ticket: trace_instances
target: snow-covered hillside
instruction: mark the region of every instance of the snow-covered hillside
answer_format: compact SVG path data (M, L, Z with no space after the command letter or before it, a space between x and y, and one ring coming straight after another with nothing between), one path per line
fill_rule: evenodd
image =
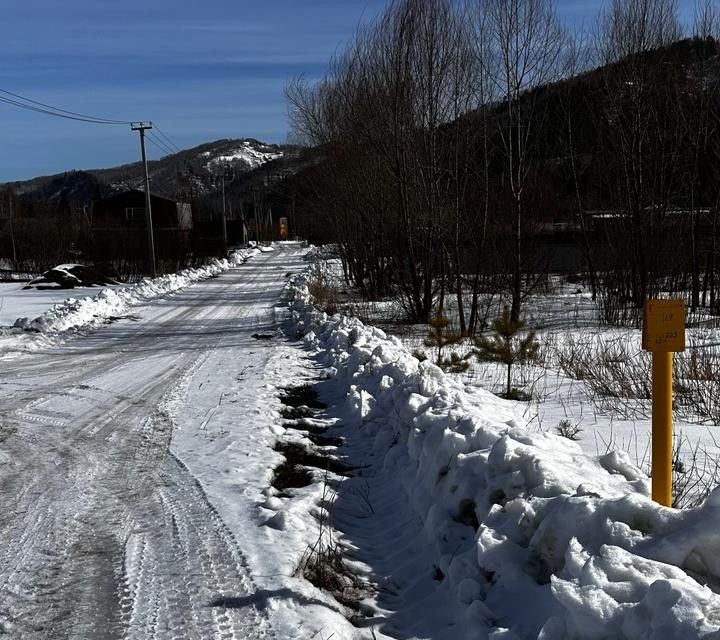
M156 148L149 147L149 175L153 192L170 197L175 197L180 193L199 195L211 193L217 188L217 175L226 171L232 171L236 177L250 172L268 162L293 155L297 149L289 146L270 144L251 138L234 138L217 140L167 155L158 154ZM144 177L143 167L140 161L111 168L67 172L52 176L42 176L31 180L12 183L14 191L28 199L56 203L65 200L78 206L91 204L94 200L121 190L142 188Z
M269 161L282 157L283 153L276 146L268 145L247 139L236 141L238 146L218 152L204 151L199 155L210 173L215 173L225 167L238 167L248 170L254 169Z

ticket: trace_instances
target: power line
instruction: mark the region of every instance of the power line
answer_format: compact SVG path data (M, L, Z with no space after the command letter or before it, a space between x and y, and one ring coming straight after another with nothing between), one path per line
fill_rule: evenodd
M171 148L175 149L176 152L181 152L182 150L155 124L155 131L169 144Z
M170 155L174 155L176 153L182 153L183 150L177 145L153 122L153 132L147 134L147 139L159 149L162 144L162 149ZM210 173L207 167L193 158L184 157L182 162L186 165L191 165L207 173ZM155 135L156 133L160 135L162 139ZM167 144L163 142L167 140Z
M175 151L169 147L166 143L154 133L157 131L162 134L158 129L157 125L153 122L152 124L153 128L151 133L149 130L145 133L146 140L156 148L167 155L174 155L183 151L171 141L170 142L177 151ZM200 170L209 173L207 167L194 159L185 157L182 162L187 166L191 165Z
M70 120L95 124L120 125L133 125L133 121L107 118L85 114L56 107L46 103L31 99L19 94L0 88L0 104L5 104L38 113ZM172 155L183 152L181 148L166 134L153 123L150 124L154 129L152 134L148 128L146 135L147 140L163 154ZM192 159L184 158L185 164L192 165L204 171L208 171L207 167Z
M46 103L31 99L16 93L0 88L0 98L0 103L6 104L46 115L77 121L98 124L121 125L132 124L133 121L113 119L89 115L56 107ZM174 143L171 138L154 124L154 128L158 136L148 133L148 141L162 152L168 155L173 155L182 151L180 147Z
M162 152L168 155L173 155L176 153L171 149L161 140L148 131L146 135L147 140ZM156 128L156 126L153 122L153 127Z
M25 109L43 114L72 120L97 124L119 124L117 123L111 123L100 120L96 120L91 118L76 117L55 112L25 104L0 96L0 102Z
M160 145L156 140L152 138L148 135L146 135L146 140L161 153L162 157L170 154L167 148Z
M17 98L17 101L11 98L0 96L0 102L21 108L61 118L98 124L125 125L130 124L130 121L122 120L117 120L93 116L58 108L48 104L33 100L12 92L0 88L0 93Z

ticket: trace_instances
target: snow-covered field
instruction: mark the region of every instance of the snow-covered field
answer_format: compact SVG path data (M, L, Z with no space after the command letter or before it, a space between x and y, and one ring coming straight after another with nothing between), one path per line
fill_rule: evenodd
M72 290L50 289L22 289L23 285L11 284L0 284L0 357L44 347L62 340L64 335L75 330L83 330L123 318L132 317L130 310L136 306L183 289L194 283L213 277L234 266L241 264L262 250L253 248L234 251L228 259L214 259L209 265L153 278L146 278L137 284L125 286L81 287Z
M526 327L535 330L540 346L540 361L516 364L513 368L513 385L530 395L529 401L514 401L512 405L531 431L555 433L564 427L576 431L574 438L587 455L601 455L614 451L624 451L646 473L650 472L651 403L649 399L651 356L641 350L641 330L601 326L598 321L598 309L588 293L580 291L577 286L558 283L554 293L540 294L529 300L525 308ZM702 381L682 379L683 367L697 357L709 356L707 360L699 360L697 375L702 375L704 365L715 369L720 361L717 346L720 342L720 331L715 326L717 320L699 315L688 318L687 351L675 358L677 388L692 386L695 396L704 396L701 409L710 411L698 414L696 405L687 402L687 397L677 393L674 431L679 458L684 460L687 473L677 476L680 480L706 493L710 484L720 482L720 412L715 410L717 385L708 385L702 390ZM506 368L502 365L470 358L471 368L457 379L472 387L479 387L500 394L505 390ZM410 351L420 350L433 360L436 351L422 344L428 328L419 327L402 338ZM581 362L575 365L580 372L573 375L560 363L562 359L572 359L573 353L589 361L590 369L584 370ZM612 380L609 372L625 368L628 379ZM473 345L467 343L447 349L466 355ZM587 379L605 373L608 378L591 382ZM682 504L693 503L693 495L682 498Z
M298 275L305 267L303 247L285 243L244 263L220 264L214 273L178 276L181 286L146 283L125 299L117 290L49 309L20 332L35 344L0 362L0 636L11 638L234 638L361 639L402 638L527 640L720 638L719 551L720 499L714 492L701 507L680 511L658 506L648 498L649 480L625 450L597 451L539 426L548 419L484 390L482 372L469 376L447 375L429 362L420 363L402 341L358 320L320 312L310 304L307 275ZM300 482L279 487L275 471L295 446L308 460ZM310 407L288 404L286 388L309 384L323 402ZM565 396L573 411L588 398Z
M23 289L25 282L1 282L0 287L0 327L12 327L18 318L37 318L54 305L61 303L69 297L91 297L97 295L101 289L100 287L79 287L71 290L53 289L38 290L34 289Z

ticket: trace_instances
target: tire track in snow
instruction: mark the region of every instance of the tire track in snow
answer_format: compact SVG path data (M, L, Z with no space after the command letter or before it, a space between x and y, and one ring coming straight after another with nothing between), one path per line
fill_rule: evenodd
M0 443L0 477L0 561L0 635L27 640L105 638L264 638L272 634L265 614L250 607L235 610L209 606L220 597L250 595L254 589L242 552L194 477L167 451L172 429L171 418L157 408L188 380L210 351L257 322L251 302L258 299L258 288L271 281L258 259L242 278L229 274L227 284L174 297L168 304L188 305L171 320L139 334L134 325L112 325L115 336L111 352L102 353L102 328L73 344L72 348L28 357L29 370L17 359L11 371L0 371L0 383L19 376L44 392L30 391L2 402L3 416L12 413L19 430ZM111 393L118 376L127 383L120 393ZM42 363L37 358L58 356L55 365ZM127 369L138 372L128 382Z
M3 364L3 378L8 378L8 383L0 378L0 386L15 388L3 402L4 410L9 413L20 408L26 409L59 395L66 396L67 390L77 386L85 386L97 376L103 376L129 364L142 362L146 355L132 355L142 350L142 346L151 347L157 343L158 335L162 335L191 318L196 321L213 312L202 287L196 287L197 283L185 289L136 308L141 312L146 306L148 318L141 323L104 325L79 330L77 334L70 334L63 348L52 347L28 353ZM36 378L54 377L59 367L63 367L63 360L70 360L75 366L66 368L62 388L58 390L56 382L47 383L38 382ZM253 284L261 275L247 268L249 278L246 284ZM132 347L127 346L127 332L132 332ZM172 306L176 300L185 300L179 307ZM96 344L97 340L101 342L101 349ZM160 313L153 311L160 308Z

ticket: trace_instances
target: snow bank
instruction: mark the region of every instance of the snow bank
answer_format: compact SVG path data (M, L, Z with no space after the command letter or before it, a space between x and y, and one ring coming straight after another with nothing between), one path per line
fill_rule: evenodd
M52 335L97 324L109 318L121 316L133 307L147 302L155 298L172 293L204 279L215 276L232 267L243 263L250 257L257 254L260 250L254 249L233 251L229 259L215 259L207 265L153 278L145 278L139 283L122 288L104 289L95 295L78 298L69 298L51 307L41 315L33 319L23 317L16 320L12 328L0 328L0 352L18 349L29 350L39 346L47 346L52 340Z
M503 400L479 389L468 388L429 362L419 363L396 338L344 316L328 316L311 306L306 275L295 278L287 288L293 321L307 344L320 352L331 375L348 390L345 408L349 419L374 441L375 454L400 482L410 504L423 523L428 546L457 602L466 607L467 636L495 638L540 638L547 640L610 638L680 640L705 637L720 638L720 599L706 584L717 584L720 577L720 489L713 493L699 509L684 511L666 508L651 502L649 480L622 451L591 458L574 442L551 433L531 433ZM486 625L488 635L478 635L478 623ZM476 530L468 544L467 526Z

